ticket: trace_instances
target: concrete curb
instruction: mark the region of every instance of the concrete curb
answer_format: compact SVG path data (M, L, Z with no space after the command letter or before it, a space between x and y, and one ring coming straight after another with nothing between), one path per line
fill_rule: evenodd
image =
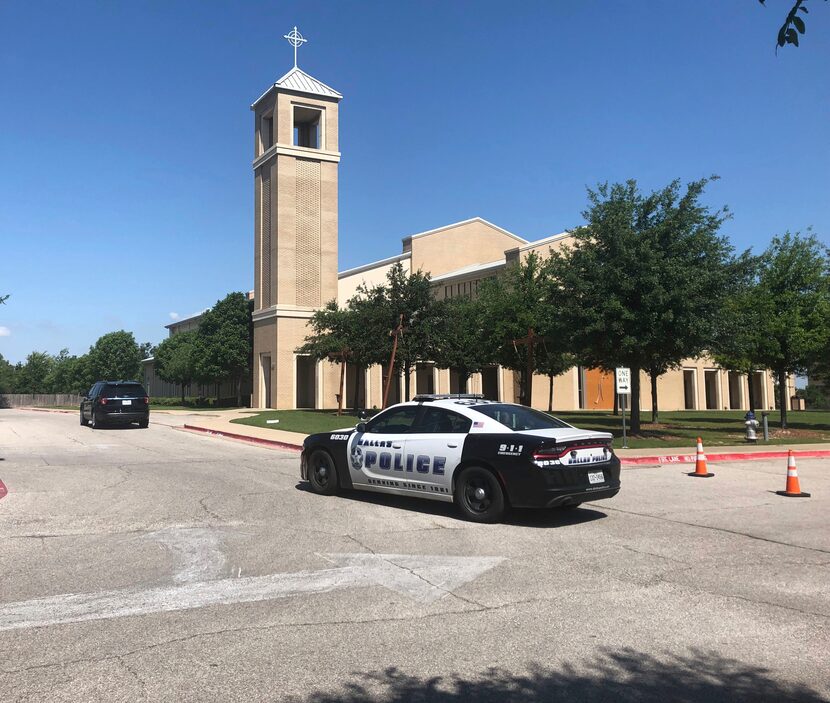
M81 409L74 410L51 408L27 407L22 406L14 409L41 412L56 413L73 414L78 413Z
M264 446L295 451L301 451L302 447L295 444L205 428L186 424L181 427L173 428L213 436L222 437ZM789 450L773 450L771 451L719 453L707 453L707 460L711 462L738 461L758 460L776 458L786 458ZM621 458L621 465L647 465L680 464L694 463L697 456L693 453L686 455L662 455ZM830 450L802 450L792 452L796 458L830 458Z
M742 461L780 458L786 458L789 450L776 450L772 451L718 453L706 452L707 462ZM639 465L648 464L653 465L694 463L697 456L693 453L686 455L673 455L651 456L621 458L621 465ZM800 450L792 452L796 458L821 458L830 457L830 450Z
M265 439L242 434L233 433L185 424L180 427L173 427L173 429L214 436L236 440L262 446L269 446L276 449L290 450L298 452L302 450L302 446L289 443Z

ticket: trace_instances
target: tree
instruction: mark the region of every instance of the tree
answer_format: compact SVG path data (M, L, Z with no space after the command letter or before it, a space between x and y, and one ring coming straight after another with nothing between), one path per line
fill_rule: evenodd
M776 52L778 47L782 47L786 44L791 44L797 47L799 46L799 34L803 35L806 30L805 18L797 13L809 14L806 6L807 0L795 0L783 23L778 32L776 44ZM760 4L765 5L766 0L759 0Z
M51 393L83 393L87 391L95 380L90 378L87 360L86 356L78 357L74 355L70 355L67 349L62 349L57 356L53 357L53 365L47 377L47 385Z
M46 352L32 352L27 356L24 364L16 364L15 369L15 380L14 393L37 394L50 392L48 378L54 364L54 358Z
M373 319L372 327L379 336L378 348L391 351L391 338L388 333L396 328L402 315L403 332L399 337L397 349L395 368L404 372L405 398L410 400L410 371L417 362L428 360L432 337L436 327L440 322L436 315L437 309L431 292L430 275L419 271L407 274L399 261L388 271L386 285L367 291L363 288L360 293L365 294L370 305L376 305L382 317Z
M744 265L747 254L735 261L729 241L717 234L728 213L724 210L713 212L699 202L709 178L689 183L682 194L677 179L664 188L644 196L633 179L623 184L602 184L595 190L588 189L589 207L583 214L588 224L573 231L574 244L552 253L549 265L554 284L551 297L562 318L576 354L583 363L611 371L617 366L629 366L632 374L631 418L632 434L640 431L640 371L646 371L652 379L652 421L658 421L657 377L687 357L699 355L713 344L715 325L724 297L731 291L737 271Z
M716 338L709 352L719 367L746 375L748 380L749 408L753 413L762 399L756 398L752 375L756 370L763 369L764 350L768 341L762 330L761 310L756 303L758 297L757 280L760 262L760 258L746 259L746 267L733 292L724 299L722 309L716 321Z
M188 331L176 334L162 341L154 350L154 363L155 373L163 380L170 383L179 384L181 389L181 403L185 403L185 389L190 386L194 377L194 350L197 331Z
M6 394L14 392L15 382L15 367L0 354L0 394Z
M780 237L774 237L761 259L755 303L759 310L759 329L766 341L760 358L764 366L773 370L777 381L782 430L787 428L787 375L794 373L803 373L827 351L830 338L830 259L827 251L813 235L802 236L798 233L792 236L789 232Z
M486 335L485 314L484 307L480 300L467 297L455 297L436 302L435 314L441 320L441 324L436 326L431 341L430 358L440 368L451 369L458 374L460 389L464 392L471 375L480 371L486 366L494 362L492 352L482 342Z
M567 369L573 361L566 356L569 351L569 337L561 332L562 317L551 303L552 286L550 281L549 262L544 262L532 252L525 261L509 264L500 276L484 281L479 288L485 331L481 342L490 358L497 360L502 366L518 372L520 403L530 406L532 398L532 373L557 374ZM534 336L522 346L516 341L527 338L532 330ZM529 357L532 361L529 376L528 367Z
M96 380L124 380L135 379L139 376L141 356L138 346L132 333L120 330L103 335L97 340L88 353L88 359L91 376Z
M220 382L224 380L234 381L236 388L236 403L241 406L241 386L243 378L250 373L252 324L251 319L251 307L244 293L234 291L215 304L213 308L204 313L200 321L195 338L193 355L194 365L194 378L203 382Z
M147 359L154 356L157 347L150 342L144 342L139 345L139 353L141 357L141 360Z

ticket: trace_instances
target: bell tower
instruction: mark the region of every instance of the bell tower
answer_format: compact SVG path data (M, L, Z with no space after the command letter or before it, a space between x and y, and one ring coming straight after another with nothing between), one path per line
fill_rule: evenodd
M254 275L253 406L278 408L319 407L334 400L324 396L327 376L324 366L295 353L306 337L308 320L316 309L337 296L338 168L340 157L338 138L338 109L342 95L297 67L297 49L306 41L295 28L285 37L294 48L294 67L267 89L250 107L254 114L254 252Z

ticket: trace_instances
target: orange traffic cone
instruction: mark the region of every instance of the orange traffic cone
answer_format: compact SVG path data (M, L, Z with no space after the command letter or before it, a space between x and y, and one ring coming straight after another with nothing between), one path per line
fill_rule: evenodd
M695 471L688 474L687 475L695 477L710 477L714 476L714 473L708 472L706 455L703 452L702 440L698 436L697 441L696 466Z
M790 497L810 497L811 493L802 492L800 488L795 457L792 450L788 450L786 491L775 491L779 495Z

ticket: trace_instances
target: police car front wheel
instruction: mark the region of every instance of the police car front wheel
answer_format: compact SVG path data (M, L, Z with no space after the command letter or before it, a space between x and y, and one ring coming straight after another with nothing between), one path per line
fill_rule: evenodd
M463 515L471 521L487 523L495 522L501 519L505 512L505 500L503 491L496 476L488 470L478 467L467 467L460 474L456 482L454 497L455 503Z
M316 493L324 495L332 495L337 491L338 483L336 469L331 456L325 450L316 450L311 455L309 459L308 470L308 477L312 490Z

